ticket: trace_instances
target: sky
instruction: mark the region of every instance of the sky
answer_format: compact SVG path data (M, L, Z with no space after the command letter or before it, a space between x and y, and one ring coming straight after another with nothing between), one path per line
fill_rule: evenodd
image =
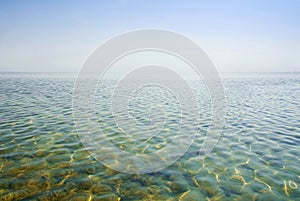
M15 0L7 1L0 0L0 72L6 72L10 71L17 72L78 72L86 59L102 43L115 36L133 30L148 28L164 29L182 34L197 43L208 55L220 72L289 72L300 71L300 0L279 0L275 1L265 0L237 1L216 0L210 1L144 0L114 0L88 1L65 0L41 1L35 0L19 1Z

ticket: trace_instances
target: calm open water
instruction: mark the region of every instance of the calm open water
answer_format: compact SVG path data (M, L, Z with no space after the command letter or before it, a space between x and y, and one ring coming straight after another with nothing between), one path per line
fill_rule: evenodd
M0 200L182 200L300 200L300 73L245 74L222 74L225 89L227 108L226 122L223 134L213 152L204 158L200 158L198 154L205 132L210 121L209 101L201 87L201 82L194 81L193 86L199 97L201 120L197 136L192 145L185 155L172 165L161 171L154 173L135 175L120 173L107 168L90 156L83 146L76 132L72 117L72 93L76 74L60 74L0 73ZM106 104L98 106L99 125L103 127L109 139L119 147L129 146L124 138L120 137L108 112L100 109L108 108ZM169 134L165 134L163 138L147 147L149 152L163 147ZM99 91L99 95L105 94L105 83ZM141 98L136 101L138 105L149 99ZM141 116L135 106L133 113ZM163 92L156 91L161 95L155 97L162 97ZM172 106L168 112L173 113ZM143 147L141 151L148 151ZM143 97L143 91L139 94ZM107 83L108 89L111 84Z

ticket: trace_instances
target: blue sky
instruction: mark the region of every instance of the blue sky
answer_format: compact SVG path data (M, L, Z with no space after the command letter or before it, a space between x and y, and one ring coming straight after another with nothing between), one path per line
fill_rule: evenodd
M173 31L186 36L196 42L209 56L220 72L241 72L300 71L300 1L296 0L258 1L167 1L152 0L145 1L141 0L79 1L10 1L0 1L0 71L42 71L47 72L60 71L67 72L71 71L77 72L89 54L104 41L116 35L133 30L147 28L158 28Z

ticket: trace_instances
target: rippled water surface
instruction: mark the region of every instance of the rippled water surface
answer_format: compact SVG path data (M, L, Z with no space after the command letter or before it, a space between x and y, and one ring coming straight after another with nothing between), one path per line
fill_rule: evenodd
M172 165L156 173L132 175L118 172L104 166L89 155L78 137L72 118L72 93L76 74L53 74L1 73L0 79L0 200L171 200L300 200L300 73L265 74L226 74L222 76L225 89L227 109L226 122L223 135L211 154L203 158L199 156L199 150L211 119L209 99L201 81L193 81L192 85L197 94L200 110L200 124L195 140L185 155ZM162 105L166 103L166 127L159 135L133 151L146 153L164 148L169 139L176 131L178 108L178 102L160 89L158 90L139 91L137 98L132 100L130 115L147 124L148 119L144 114L143 108L137 106L146 105L154 101L162 101ZM112 116L109 112L109 102L99 101L95 108L99 121L99 128L103 129L109 140L121 149L133 149L134 143L126 138L114 123ZM110 85L110 80L99 86L97 98L106 98L106 92Z

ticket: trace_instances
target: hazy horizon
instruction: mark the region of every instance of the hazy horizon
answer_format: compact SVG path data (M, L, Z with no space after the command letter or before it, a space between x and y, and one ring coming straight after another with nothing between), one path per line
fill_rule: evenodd
M222 1L218 2L192 1L183 3L179 1L142 1L126 0L104 1L54 1L48 2L32 1L0 1L0 72L78 72L86 59L100 44L117 35L134 30L148 28L153 28L169 30L183 35L194 41L207 53L219 72L300 72L300 67L300 25L300 19L299 15L300 7L300 1Z

